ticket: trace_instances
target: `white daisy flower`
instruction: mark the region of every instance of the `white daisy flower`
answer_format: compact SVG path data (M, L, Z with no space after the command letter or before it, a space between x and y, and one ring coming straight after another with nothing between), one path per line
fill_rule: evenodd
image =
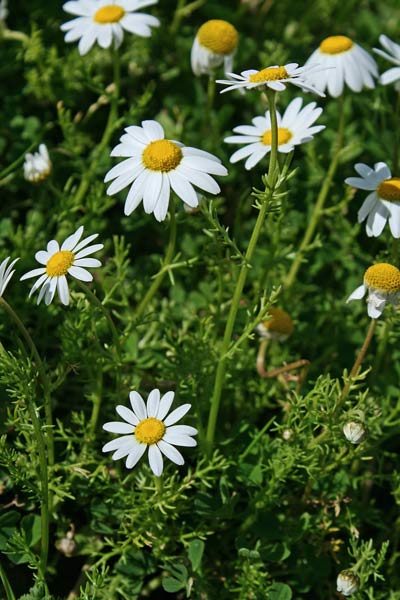
M368 314L371 318L376 319L380 317L384 309L386 304L398 304L400 300L400 270L391 264L385 263L378 263L368 268L364 275L364 283L355 289L353 293L349 296L346 302L362 299L368 291L367 301L368 309Z
M191 147L187 147L178 142L164 139L164 130L157 121L142 121L142 127L132 126L125 129L126 133L120 139L121 143L112 150L111 156L130 157L111 169L106 175L104 182L114 180L107 190L107 195L112 195L131 185L125 204L124 213L129 216L143 200L144 212L153 214L158 221L164 220L167 213L171 189L190 207L198 207L199 199L193 185L212 194L218 194L221 188L210 175L227 175L227 170L218 158L207 152Z
M312 72L307 72L305 76L307 82L322 92L327 89L332 98L342 95L345 83L353 92L359 92L365 87L371 89L375 87L374 78L379 77L376 63L372 56L347 36L338 35L329 37L323 40L320 45L306 61L305 66L319 65L323 69L320 73Z
M66 32L65 42L74 42L79 39L78 51L82 55L86 54L92 47L96 41L103 48L109 48L114 40L115 47L119 47L123 40L123 34L124 30L142 37L149 37L151 33L151 27L156 27L160 25L159 20L153 16L143 13L135 12L145 7L156 4L158 0L72 0L62 5L65 11L78 17L63 24L60 29Z
M378 38L380 43L386 51L374 48L373 51L387 60L396 66L381 74L379 80L380 84L387 85L392 83L396 83L395 87L399 92L400 88L400 45L394 42L385 35L382 35Z
M390 231L395 238L400 238L400 178L395 177L391 178L391 171L385 162L379 162L374 165L374 169L363 163L359 163L355 165L355 169L361 177L351 177L344 179L346 183L356 188L371 191L371 193L367 196L358 213L358 222L360 223L367 219L366 228L366 232L368 236L378 237L382 232L387 221L389 222Z
M19 258L14 259L8 266L9 257L8 257L2 261L0 265L0 297L2 297L5 290L15 271L13 267Z
M112 458L115 460L126 457L126 466L129 470L134 467L148 448L148 456L150 468L156 476L161 476L163 469L163 454L170 460L178 465L184 464L184 458L174 446L194 447L198 443L191 437L197 434L197 429L184 425L175 425L191 408L191 404L185 404L177 408L168 415L174 398L174 392L170 391L166 393L160 398L160 392L157 388L150 392L147 401L147 407L140 395L132 390L129 395L132 410L122 405L116 406L116 411L125 422L108 422L103 425L104 430L123 435L105 444L101 451L105 452L114 451Z
M306 80L304 74L308 71L316 69L317 65L299 67L297 63L290 63L283 66L274 65L261 70L248 70L244 71L239 75L227 72L227 75L233 79L226 80L217 80L218 83L228 86L220 92L223 93L232 90L245 88L246 89L251 89L259 87L267 87L276 91L282 91L286 89L286 85L290 83L299 87L304 91L308 91L313 92L321 96L325 95Z
M295 146L312 140L314 134L324 129L326 126L311 126L321 114L323 108L316 108L315 102L309 104L302 108L302 98L295 98L287 107L282 117L277 110L278 136L278 152L289 153ZM270 113L267 109L265 116L258 116L252 119L253 126L244 125L236 127L232 130L240 135L225 138L225 143L246 144L243 148L236 151L230 158L230 162L234 163L247 157L245 164L246 169L251 169L271 151L272 133L271 126Z
M83 267L100 267L102 262L93 258L87 258L87 256L103 248L104 244L96 244L88 246L99 234L94 234L80 241L84 229L82 225L77 231L66 239L60 247L57 241L51 240L47 245L47 250L38 251L35 255L36 260L46 266L28 272L20 278L21 281L32 277L40 276L29 292L29 297L41 286L37 302L38 305L44 297L47 306L51 303L57 288L60 300L65 305L69 305L69 290L66 275L67 273L79 280L88 282L93 280L93 275Z
M214 19L208 21L202 25L198 31L193 44L191 52L191 64L193 72L197 76L204 74L211 74L215 68L224 63L224 72L232 71L233 65L233 57L238 45L238 32L229 22L222 20Z
M39 151L34 153L27 153L25 156L25 161L23 167L25 179L35 183L45 180L50 174L52 169L52 165L47 148L45 144L39 144Z

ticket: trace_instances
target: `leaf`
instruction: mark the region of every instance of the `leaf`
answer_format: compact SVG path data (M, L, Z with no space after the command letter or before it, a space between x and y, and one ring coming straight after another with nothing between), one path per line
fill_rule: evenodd
M292 593L291 589L288 585L281 583L275 582L271 587L268 594L268 600L292 600Z
M188 556L192 566L193 571L197 571L200 567L205 546L204 542L198 539L194 539L189 545Z
M166 591L171 593L179 591L186 587L188 577L188 573L186 567L182 565L175 565L172 567L168 567L174 577L163 577L162 581L163 589Z
M25 538L29 547L33 547L41 538L41 518L36 515L28 515L22 518L21 527L25 535Z
M4 550L6 546L8 540L13 534L15 530L17 524L20 518L20 515L17 511L11 510L0 516L0 550Z

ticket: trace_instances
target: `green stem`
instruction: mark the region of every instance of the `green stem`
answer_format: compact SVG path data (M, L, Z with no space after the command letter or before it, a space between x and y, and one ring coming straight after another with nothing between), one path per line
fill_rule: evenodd
M100 412L102 396L103 382L103 373L100 371L98 372L96 389L94 393L93 401L93 405L91 417L89 427L89 432L91 436L94 436L96 429L99 416Z
M0 297L0 303L4 308L12 319L16 324L27 344L35 360L36 366L39 372L40 378L42 384L44 397L44 405L46 420L46 435L49 467L54 465L54 451L53 426L50 388L50 383L45 371L44 366L37 349L32 338L17 314L4 298Z
M158 290L164 278L167 271L166 267L170 264L174 254L176 239L176 219L174 202L171 196L170 205L170 233L169 240L164 260L161 268L147 292L138 306L135 313L135 318L138 320L148 307L152 299Z
M211 401L206 437L208 451L210 450L214 441L216 425L217 421L222 391L226 375L226 367L227 355L230 344L243 289L245 284L249 268L254 251L263 226L269 201L272 195L276 177L277 149L278 132L275 103L275 93L271 90L267 90L267 94L270 114L272 135L270 160L267 179L269 188L269 194L264 200L262 204L249 242L244 261L241 267L232 300L221 347L221 351L215 378L213 394Z
M161 497L162 497L163 491L163 479L162 475L160 476L154 476L154 479L156 491L158 496Z
M399 141L400 137L399 126L400 104L400 91L398 91L397 96L394 114L393 116L394 120L394 139L393 162L393 169L396 174L399 167Z
M344 387L339 401L340 406L346 399L351 387L352 379L356 377L371 341L376 327L377 320L372 318L365 338L362 346L357 356L353 366L350 372L348 380Z
M1 38L8 40L18 41L22 43L23 44L28 44L30 39L25 33L18 31L6 29L1 32Z
M115 87L114 93L111 102L110 110L106 126L103 133L101 140L93 152L91 164L82 179L74 200L75 205L78 205L83 200L95 175L99 159L107 146L113 133L116 121L118 117L118 102L120 91L120 63L119 54L115 49L113 45L111 49L113 66L113 79Z
M0 578L2 582L6 596L7 600L16 600L11 586L8 579L5 571L3 568L2 564L0 562Z
M329 168L320 191L305 233L288 274L284 281L283 286L286 290L291 287L295 280L302 263L304 255L313 237L320 220L323 210L339 161L340 152L343 144L344 120L344 98L342 94L340 98L339 111L339 121L337 137L335 147Z

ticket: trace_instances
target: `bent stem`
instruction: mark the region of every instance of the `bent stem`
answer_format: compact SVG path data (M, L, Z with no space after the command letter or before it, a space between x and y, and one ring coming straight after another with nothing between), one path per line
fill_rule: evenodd
M139 319L147 308L150 302L158 290L164 278L167 271L167 268L170 264L174 255L176 239L176 224L175 205L172 197L171 196L170 205L170 229L169 240L164 260L161 268L147 292L138 306L135 313L135 318Z
M353 366L350 372L348 380L344 387L341 395L339 401L339 406L344 402L347 397L350 390L353 378L356 377L371 341L376 327L377 319L371 319L371 321L365 338L362 346L357 356Z
M217 421L222 391L226 375L226 365L227 357L241 297L255 248L263 226L269 202L272 196L275 182L277 157L277 144L278 136L277 121L275 103L275 92L268 89L266 93L268 100L271 119L272 140L271 141L271 152L268 173L268 193L263 200L248 246L243 263L240 270L233 296L225 328L218 365L216 372L206 435L207 451L210 452L214 441L216 425Z
M337 138L334 151L327 174L319 193L309 223L288 274L284 280L283 287L288 290L291 287L295 280L302 263L304 255L313 237L320 220L329 191L338 166L340 153L343 143L344 121L344 97L342 93L339 105L339 120Z
M0 578L2 582L4 590L5 591L7 600L16 600L10 583L8 579L5 571L1 563L0 564Z

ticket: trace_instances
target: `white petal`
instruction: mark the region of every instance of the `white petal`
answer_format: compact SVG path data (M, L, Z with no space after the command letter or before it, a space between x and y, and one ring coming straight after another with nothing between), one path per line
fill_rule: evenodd
M134 429L131 424L121 422L117 422L115 421L113 422L108 422L103 425L103 429L109 432L115 433L126 434L132 434L134 430Z
M29 295L30 298L34 292L43 284L49 279L49 277L46 272L34 283L34 284L31 289Z
M206 173L194 170L187 167L182 164L178 166L177 171L189 181L194 185L201 189L213 194L217 194L220 192L220 188L216 181L212 177Z
M93 278L92 274L85 269L81 267L77 266L78 267L72 266L66 271L72 276L80 281L89 282L93 280Z
M99 234L96 233L89 236L81 241L75 246L74 251L75 256L77 257L81 257L83 255L79 254L76 254L83 248L93 241L93 240L97 238ZM95 247L98 245L95 245L91 247Z
M155 415L157 419L162 420L163 420L168 413L170 409L174 399L174 395L175 395L173 391L169 391L163 395L160 401L160 403L157 415Z
M46 265L50 257L49 253L46 251L45 251L42 250L35 253L35 259L41 264Z
M397 239L400 238L400 205L396 203L391 203L389 222L390 229L393 237Z
M114 451L123 446L129 445L131 442L131 438L134 436L124 435L108 442L103 446L102 451L105 452Z
M149 446L149 450L148 455L150 467L153 472L155 476L161 476L163 469L163 462L162 455L159 449L156 444L152 444L154 445Z
M178 450L168 443L162 440L160 440L157 444L158 447L165 456L174 463L178 465L184 465L184 459L182 455Z
M374 216L372 224L372 231L374 237L378 237L382 232L388 219L390 213L387 209L382 203L378 203L374 212Z
M90 258L83 258L74 261L74 266L79 267L87 267L96 268L101 266L102 264L98 259Z
M135 414L139 420L143 420L147 418L147 413L145 404L141 396L135 391L131 391L129 395L130 400L132 408Z
M126 461L126 467L129 469L133 468L144 454L147 447L147 445L138 443L130 453Z
M354 290L351 295L347 298L346 303L354 300L358 300L363 298L364 296L366 291L366 287L363 285L361 285Z
M58 242L56 240L52 240L48 242L47 247L47 252L51 255L52 255L59 251L60 249Z
M169 430L164 434L163 438L165 441L173 445L188 447L194 447L197 445L197 441L191 437L187 435L169 433Z
M157 389L153 389L149 394L147 401L147 416L150 417L156 417L159 409L160 401L160 391Z
M185 404L177 408L171 413L168 416L164 421L165 426L169 427L168 426L172 425L178 421L188 412L191 407L191 404Z
M97 33L97 27L93 25L86 29L78 45L78 50L81 55L85 55L91 48L95 42Z
M124 420L130 424L135 426L139 423L139 419L138 418L134 413L133 411L122 405L117 405L116 410L116 411Z
M378 196L376 192L373 192L367 196L361 207L358 212L358 222L360 223L364 221L370 213L374 211L376 205L379 201Z
M106 175L104 179L105 184L111 180L135 170L140 164L141 166L141 162L138 158L134 157L123 161L119 163L109 170Z
M164 139L165 136L163 128L157 121L151 120L142 121L142 127L149 141L154 141Z
M157 203L161 189L162 185L163 174L160 172L153 172L147 176L147 183L144 187L143 200L143 206L146 213L148 214L152 213Z
M75 247L79 241L82 235L84 230L84 226L80 226L76 231L75 233L66 238L61 247L61 250L68 250L70 251L75 248Z
M376 319L380 317L383 311L384 307L384 305L382 308L378 308L372 303L368 303L367 306L368 314L370 318Z
M170 434L188 435L191 436L195 435L199 432L195 428L190 426L184 425L174 425L167 428L167 432Z
M154 211L154 215L156 219L160 222L164 220L166 216L168 210L170 194L170 184L168 176L165 172L162 175L162 184L158 199Z
M198 198L196 193L194 189L190 183L181 175L176 171L171 170L168 174L169 181L172 188L179 198L191 207L198 207Z
M373 171L373 169L367 165L363 163L358 163L354 165L354 167L356 171L360 176L365 178L369 176Z
M66 275L64 275L57 278L57 284L58 294L63 305L69 305L69 290L67 280L65 276Z
M83 249L77 253L76 254L76 250L74 250L75 258L75 260L80 260L88 255L96 252L100 250L104 247L104 244L95 244Z
M22 281L46 273L46 269L44 268L38 268L25 273L22 277L21 275L20 281Z

